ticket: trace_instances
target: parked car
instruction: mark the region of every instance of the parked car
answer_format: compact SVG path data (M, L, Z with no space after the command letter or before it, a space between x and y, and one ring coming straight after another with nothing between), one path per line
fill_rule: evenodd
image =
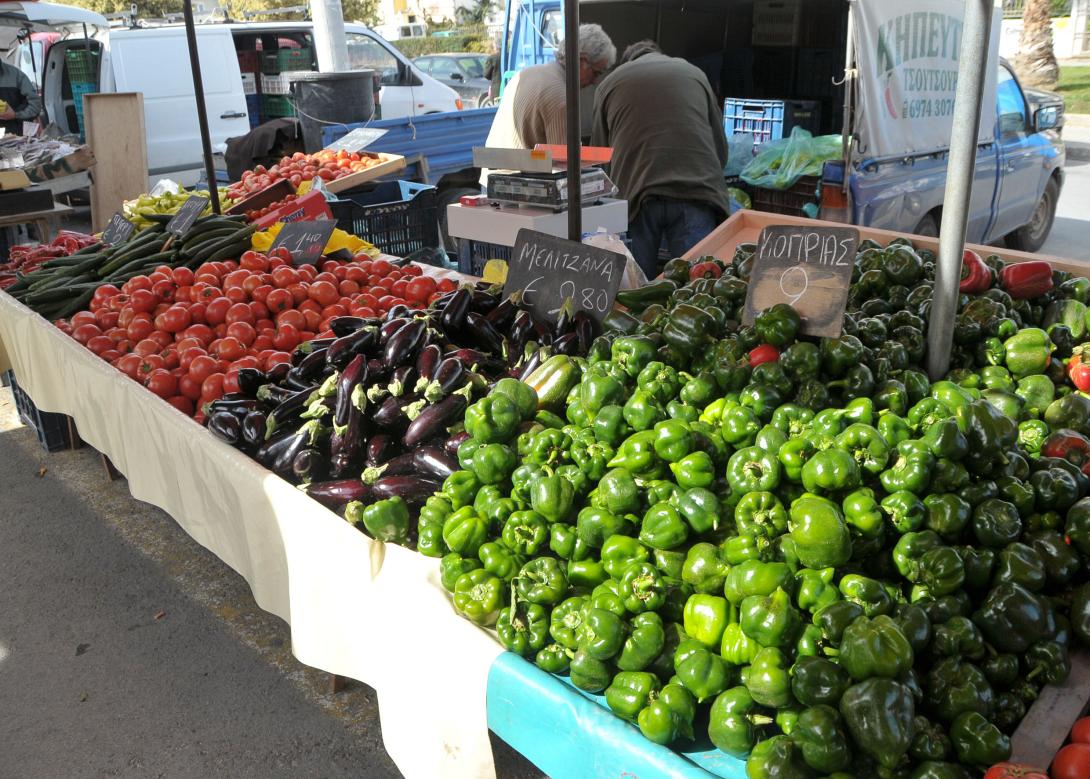
M488 55L476 53L443 53L418 57L413 61L420 69L440 82L453 88L463 99L468 107L485 107L492 104L491 83L484 75Z

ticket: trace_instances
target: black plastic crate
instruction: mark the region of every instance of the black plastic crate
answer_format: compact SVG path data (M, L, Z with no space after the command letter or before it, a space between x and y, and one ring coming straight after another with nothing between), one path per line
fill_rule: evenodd
M459 273L475 276L482 276L487 262L492 259L509 261L513 247L481 241L466 239L458 239L459 250L458 255Z
M387 254L403 257L423 248L435 248L440 246L437 191L434 186L404 181L380 182L371 189L346 195L342 199L329 202L329 206L339 228L370 242Z
M12 371L8 370L4 375L4 383L11 388L19 415L23 423L35 430L40 444L48 453L71 447L71 442L67 418L64 414L40 412L30 397L20 388Z
M758 187L754 188L753 201L755 210L802 217L808 216L803 207L808 204L820 204L821 176L803 176L791 187L785 190L778 190Z

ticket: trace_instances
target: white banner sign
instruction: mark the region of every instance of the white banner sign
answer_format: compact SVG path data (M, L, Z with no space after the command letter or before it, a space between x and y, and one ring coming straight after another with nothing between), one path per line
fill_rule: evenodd
M868 158L904 155L939 150L949 145L963 34L964 3L957 0L910 0L904 3L885 0L852 0L859 105L856 113L857 153ZM995 9L980 123L981 143L994 139L996 108L995 98L1001 12Z

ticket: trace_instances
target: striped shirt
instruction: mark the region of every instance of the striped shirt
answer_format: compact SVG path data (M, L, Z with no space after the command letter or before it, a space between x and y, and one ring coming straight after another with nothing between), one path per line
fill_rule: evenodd
M523 69L509 82L504 92L486 143L488 147L533 149L536 144L564 144L566 140L566 107L564 69L554 62Z

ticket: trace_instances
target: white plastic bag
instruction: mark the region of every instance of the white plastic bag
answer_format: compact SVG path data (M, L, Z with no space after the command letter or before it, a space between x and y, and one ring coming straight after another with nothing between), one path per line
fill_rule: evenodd
M646 285L648 281L644 273L636 262L628 249L618 235L610 233L600 227L599 230L593 233L584 234L582 242L591 246L620 254L626 257L626 265L619 289L633 289Z

